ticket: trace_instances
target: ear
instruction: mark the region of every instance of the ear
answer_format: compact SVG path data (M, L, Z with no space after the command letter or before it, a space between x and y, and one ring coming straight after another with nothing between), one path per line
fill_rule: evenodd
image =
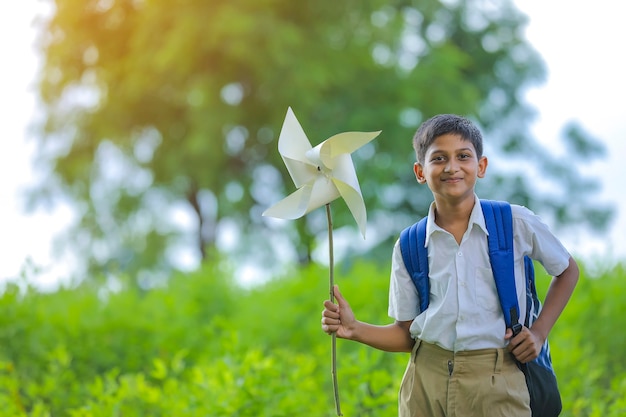
M426 183L426 179L423 171L423 167L420 163L416 162L414 165L413 169L416 177L417 182L421 184L425 184Z
M485 176L488 164L488 160L486 156L482 156L479 160L478 163L478 167L477 174L478 178L484 178Z

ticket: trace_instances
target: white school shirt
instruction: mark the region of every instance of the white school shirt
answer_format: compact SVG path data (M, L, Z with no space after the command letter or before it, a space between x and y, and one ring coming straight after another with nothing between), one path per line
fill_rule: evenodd
M411 336L454 352L490 348L503 348L506 344L504 337L506 328L489 260L486 225L479 200L475 196L475 204L469 219L468 227L459 246L452 234L437 226L434 213L435 203L431 203L426 229L430 282L430 303L428 308L419 315L419 301L417 291L405 267L398 240L393 249L389 297L389 316L399 321L413 320L410 330ZM526 316L526 303L524 263L523 257L527 255L540 262L550 275L558 276L568 267L570 255L541 219L528 209L517 205L511 205L513 220L515 279L521 318Z

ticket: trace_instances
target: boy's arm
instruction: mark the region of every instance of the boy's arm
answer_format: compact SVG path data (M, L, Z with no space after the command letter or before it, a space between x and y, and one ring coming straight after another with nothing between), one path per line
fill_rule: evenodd
M360 342L381 350L391 352L410 352L415 342L410 336L409 329L412 321L396 321L395 323L384 326L378 326L359 321L355 317L349 304L341 294L337 286L334 286L334 293L338 304L335 304L328 300L324 302L324 309L322 313L322 329L329 334L336 333L338 337Z
M538 355L549 333L568 302L573 292L579 277L579 269L574 259L570 256L568 267L558 276L553 279L547 293L540 313L537 319L532 325L531 329L524 328L520 334L511 340L509 348L518 360L523 363L535 359ZM512 334L509 328L507 330L506 339L510 338Z
M395 321L395 323L383 326L378 326L358 321L359 329L353 340L363 343L378 349L389 352L411 352L415 342L410 336L409 329L412 321Z

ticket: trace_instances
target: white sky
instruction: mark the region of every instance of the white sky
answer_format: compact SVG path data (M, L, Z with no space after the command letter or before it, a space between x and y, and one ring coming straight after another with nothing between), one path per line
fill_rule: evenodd
M531 18L525 35L543 57L548 67L548 80L544 85L528 92L528 99L541 113L533 128L534 134L548 145L556 141L562 127L567 121L575 119L591 134L603 140L609 149L609 160L579 167L583 171L601 178L604 186L603 199L615 201L618 205L619 215L607 236L580 235L562 236L564 243L576 255L594 264L626 259L626 240L622 236L626 230L626 198L621 181L625 170L622 158L626 153L626 118L624 100L626 96L626 60L622 58L626 36L621 2L610 0L583 1L575 0L516 0L517 6ZM33 145L26 128L33 118L35 102L33 81L39 64L33 43L37 32L33 22L35 15L46 11L45 3L25 1L0 2L0 54L3 63L0 75L0 121L2 128L0 141L0 281L18 276L28 258L46 271L35 281L40 285L54 285L67 269L65 262L55 261L52 252L52 237L66 225L70 217L67 209L51 213L40 212L30 215L24 214L20 190L33 182L31 153Z
M2 65L0 72L0 184L0 281L18 276L27 260L43 268L45 272L35 281L40 285L53 285L64 273L64 265L53 262L51 254L52 236L60 230L68 218L68 213L57 212L56 214L41 212L26 216L23 209L24 201L20 194L20 189L33 183L31 154L34 144L28 140L28 126L33 116L35 103L33 82L39 63L35 54L34 43L36 32L33 22L35 15L46 10L42 2L21 1L15 2L0 2L0 54Z
M547 63L548 79L544 85L528 93L528 99L541 113L533 129L535 136L546 143L556 140L563 125L569 120L575 119L591 134L604 142L608 150L608 157L603 161L579 165L581 172L601 179L603 186L602 200L615 202L618 215L606 235L561 236L566 246L577 256L588 260L591 265L601 267L618 260L626 260L626 194L621 180L626 170L622 157L626 152L626 108L624 101L626 94L626 62L623 58L623 42L626 38L626 27L623 23L624 3L611 0L597 0L593 2L577 0L514 0L518 7L531 18L525 35Z

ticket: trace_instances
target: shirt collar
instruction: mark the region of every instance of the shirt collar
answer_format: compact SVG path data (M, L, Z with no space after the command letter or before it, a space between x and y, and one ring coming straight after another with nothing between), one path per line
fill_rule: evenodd
M479 198L475 194L475 203L471 213L468 225L468 230L472 229L475 224L484 231L485 235L489 234L487 230L485 220ZM426 228L426 232L425 247L428 247L430 236L436 232L446 232L443 228L439 227L435 222L435 202L433 201L430 206Z

